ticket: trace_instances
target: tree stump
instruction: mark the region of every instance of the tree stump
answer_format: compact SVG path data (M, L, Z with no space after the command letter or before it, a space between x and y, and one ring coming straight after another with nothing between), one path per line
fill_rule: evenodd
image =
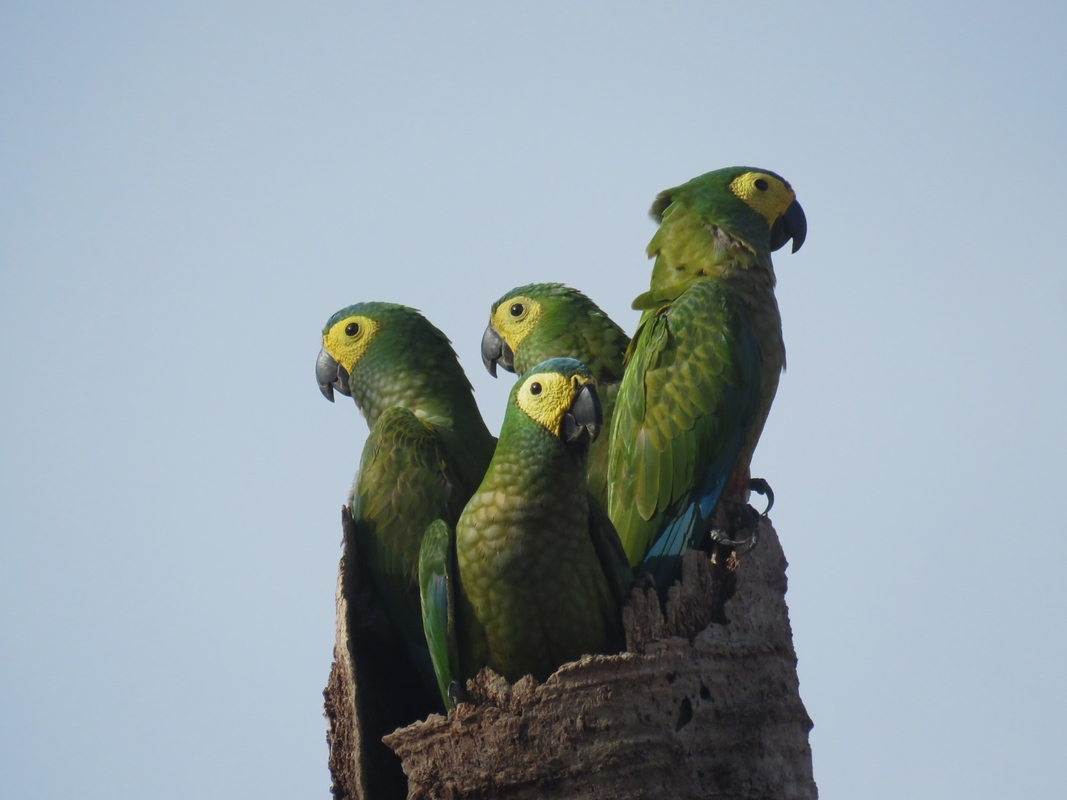
M764 519L757 548L746 554L730 556L730 565L714 564L704 552L687 552L681 580L672 587L664 610L653 591L635 590L624 613L628 651L613 656L592 656L564 665L540 685L529 676L512 685L488 669L467 684L470 702L462 703L445 717L434 715L388 734L383 741L400 757L409 798L777 798L817 799L808 736L812 724L799 697L795 655L785 600L785 558L773 527ZM368 771L351 713L355 712L352 665L339 622L335 661L326 693L334 797L378 798L362 777ZM722 606L722 581L735 581L734 595Z

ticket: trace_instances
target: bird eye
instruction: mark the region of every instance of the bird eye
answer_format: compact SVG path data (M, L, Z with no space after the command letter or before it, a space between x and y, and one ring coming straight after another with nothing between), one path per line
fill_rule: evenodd
M540 383L535 382L530 385L530 393L535 396L540 394L542 390Z
M767 191L769 187L767 181L761 178L757 178L754 183L755 187L760 191Z
M514 303L510 308L510 312L513 317L517 317L521 316L524 311L524 306L520 303Z
M356 336L359 332L360 328L359 324L355 322L351 322L346 326L345 331L346 335L351 337Z

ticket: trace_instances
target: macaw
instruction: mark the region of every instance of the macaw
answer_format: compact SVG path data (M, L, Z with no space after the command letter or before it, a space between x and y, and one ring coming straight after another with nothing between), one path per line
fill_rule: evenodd
M540 362L555 357L570 357L585 363L594 375L603 411L605 431L609 428L623 372L624 356L630 340L623 330L583 293L559 283L540 283L514 288L493 304L481 345L482 359L489 373L495 377L497 365L521 375ZM607 509L607 480L608 436L599 438L590 446L588 461L588 487L603 509Z
M439 519L428 529L419 559L425 631L446 705L455 702L455 687L487 665L512 682L529 674L541 681L562 664L586 654L616 651L624 645L620 610L633 581L621 544L602 509L590 501L585 479L587 451L603 423L592 371L574 358L554 358L534 366L520 377L510 395L497 447L484 478L454 527Z
M658 195L649 213L660 224L646 251L655 260L649 290L635 299L632 306L643 313L626 356L627 362L609 436L608 511L632 564L642 564L663 594L676 575L683 551L699 544L712 527L712 512L720 497L747 502L750 485L750 462L786 363L771 254L792 238L795 253L806 237L806 217L789 183L771 171L748 167L733 167L710 172Z
M474 400L471 387L446 336L414 309L390 303L366 302L342 309L327 320L315 369L320 390L332 403L335 391L352 397L370 427L345 513L342 591L349 607L349 642L355 668L369 685L361 691L360 723L376 755L371 762L393 764L382 769L396 786L405 786L397 757L380 742L382 735L443 708L423 631L418 578L419 551L427 526L438 517L454 524L488 467L495 445Z

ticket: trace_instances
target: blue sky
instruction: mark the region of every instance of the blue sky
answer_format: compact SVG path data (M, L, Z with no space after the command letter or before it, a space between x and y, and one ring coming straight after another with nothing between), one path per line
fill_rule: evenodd
M324 402L311 375L323 322L353 301L388 300L418 307L453 339L491 429L498 428L509 384L484 372L477 349L491 302L519 283L557 279L583 289L631 333L637 317L628 304L647 287L648 206L657 192L714 168L741 163L774 169L791 181L809 217L809 238L801 252L775 256L789 365L753 466L776 488L775 523L790 561L789 596L803 698L813 719L814 772L823 798L1060 797L1067 793L1063 770L1067 536L1058 502L1067 470L1067 290L1061 238L1067 211L1067 11L1062 4L741 4L693 3L373 4L65 4L0 2L0 594L0 796L28 798L168 797L328 797L321 691L330 665L340 509L367 430L352 406Z

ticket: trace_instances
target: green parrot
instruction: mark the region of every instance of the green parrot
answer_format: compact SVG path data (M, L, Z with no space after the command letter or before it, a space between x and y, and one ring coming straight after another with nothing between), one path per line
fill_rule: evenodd
M495 377L497 365L521 375L540 362L555 357L569 357L584 362L593 373L603 410L604 428L609 429L623 371L625 353L630 340L623 330L583 293L558 283L540 283L514 288L493 304L481 345L482 359L488 371ZM588 461L588 488L603 508L607 509L607 483L608 437L604 435L590 446Z
M626 557L609 520L597 504L591 502L585 483L587 450L599 431L603 419L592 372L582 363L570 358L554 358L534 366L520 378L511 392L497 447L483 481L466 506L454 529L443 520L433 523L424 539L420 562L424 624L446 705L456 700L449 690L487 665L512 682L528 674L542 681L562 664L587 654L615 651L623 646L621 607L633 583Z
M632 564L643 563L663 593L676 576L681 554L689 546L697 546L712 527L712 512L720 497L747 502L750 483L749 466L786 362L771 254L791 239L796 253L806 236L806 218L789 183L771 171L748 167L733 167L710 172L658 195L649 213L660 225L647 248L648 256L655 259L649 291L636 298L632 306L643 313L630 347L610 432L608 511Z
M454 524L488 468L496 442L480 416L470 385L447 338L416 310L391 303L369 302L349 306L330 317L324 329L315 373L322 393L332 402L335 390L352 397L370 427L348 506L343 558L345 565L342 591L348 602L350 642L354 664L369 685L362 695L369 707L360 711L361 723L369 727L364 739L381 750L372 761L393 763L388 780L403 781L397 758L380 743L382 734L443 709L423 631L418 578L419 550L426 527L438 517Z

